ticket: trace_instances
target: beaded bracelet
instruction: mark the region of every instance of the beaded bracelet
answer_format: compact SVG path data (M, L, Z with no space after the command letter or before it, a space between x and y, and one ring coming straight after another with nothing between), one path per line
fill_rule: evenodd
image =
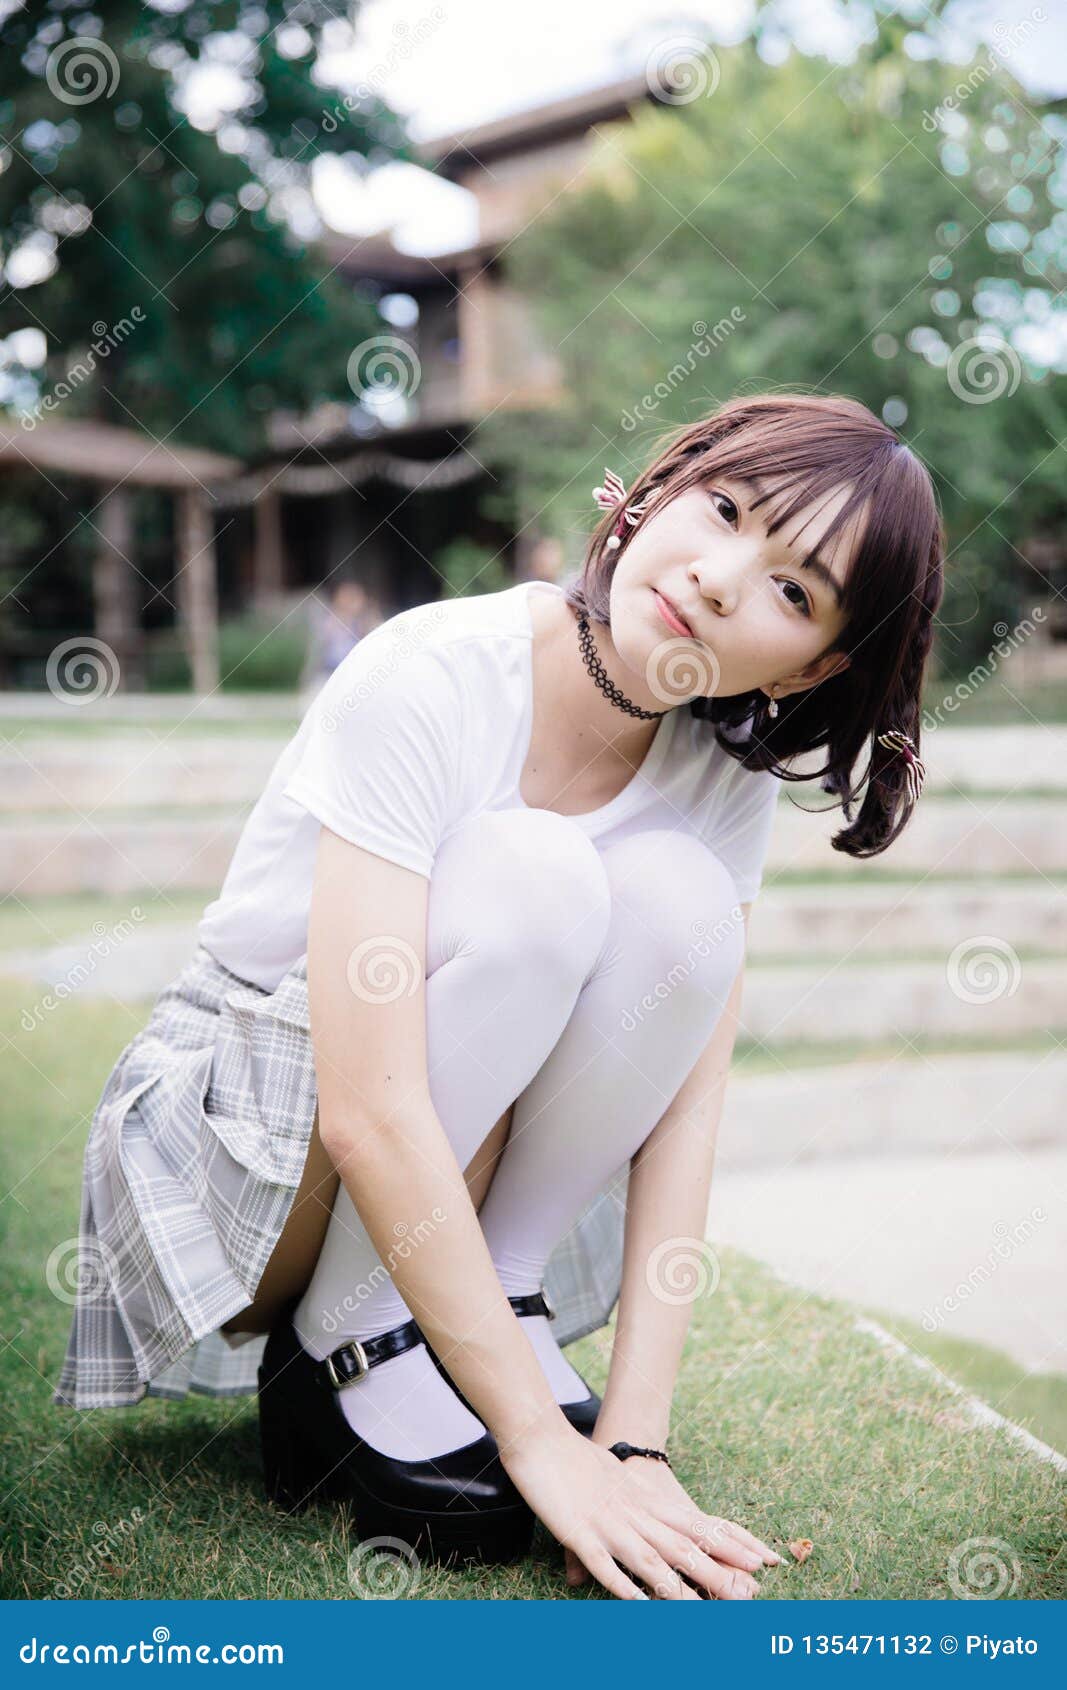
M647 1456L664 1461L673 1470L669 1457L664 1451L632 1445L624 1441L620 1441L610 1446L610 1450L619 1460L624 1460L633 1455Z

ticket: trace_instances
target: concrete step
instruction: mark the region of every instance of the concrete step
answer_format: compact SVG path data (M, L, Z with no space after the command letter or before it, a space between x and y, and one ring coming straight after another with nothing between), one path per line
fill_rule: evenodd
M261 789L261 779L247 781L238 772L240 754L215 768L213 778L228 800L211 810L190 805L186 816L176 798L177 771L169 768L166 800L174 806L162 816L137 807L65 810L53 819L36 811L13 817L0 827L0 894L18 889L22 895L94 891L132 891L154 886L200 887L214 896L254 797L248 789L242 806L234 806L235 788ZM978 804L967 799L935 800L923 805L901 837L883 854L860 862L832 849L828 840L840 823L825 815L803 814L782 798L767 859L766 888L772 890L776 874L826 874L832 881L848 875L861 883L898 874L965 878L973 874L1067 874L1067 799L996 799L987 797Z
M774 957L825 955L845 963L878 953L943 953L946 959L960 943L976 935L994 935L1018 951L1067 953L1067 887L1036 876L1030 881L929 881L912 884L777 884L769 879L752 908L749 931L749 957L753 965Z
M772 1046L793 1040L814 1043L953 1037L1005 1039L1067 1027L1067 958L1020 960L1010 945L980 935L964 940L958 953L938 962L916 960L893 964L845 966L829 957L795 965L754 967L746 974L741 1007L740 1035Z
M1028 1051L972 1051L916 1057L908 1053L851 1060L844 1063L783 1066L779 1072L731 1073L724 1101L717 1152L717 1168L740 1171L856 1157L923 1154L933 1157L974 1149L1035 1148L1063 1145L1062 1100L1067 1093L1067 1050L1054 1048Z
M816 798L806 786L797 789L804 811L783 794L775 820L767 861L768 875L778 871L879 876L901 872L961 876L977 873L1063 873L1067 868L1067 798L976 797L923 797L905 830L882 854L858 860L832 848L829 839L843 827L840 809L811 814Z
M86 743L80 736L23 739L0 746L0 775L6 812L45 814L54 811L73 820L98 813L165 806L187 806L193 812L201 806L255 804L285 742L277 738L242 734L240 738L189 739L178 736L163 738L142 734L106 737Z

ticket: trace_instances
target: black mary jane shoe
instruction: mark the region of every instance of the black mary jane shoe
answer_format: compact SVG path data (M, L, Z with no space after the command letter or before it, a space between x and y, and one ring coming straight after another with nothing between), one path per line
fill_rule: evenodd
M585 1436L591 1436L595 1428L602 1400L579 1374L589 1394L585 1399L558 1405L568 1421ZM556 1319L556 1312L543 1287L534 1293L511 1296L507 1299L518 1316L544 1315L550 1320ZM431 1358L438 1370L452 1384L452 1388L471 1412L475 1412L450 1377L439 1358L427 1343Z
M424 1341L414 1319L363 1342L348 1340L319 1363L301 1346L289 1308L270 1331L258 1373L259 1422L265 1488L268 1499L285 1512L296 1514L318 1499L342 1499L351 1505L359 1538L394 1536L434 1561L510 1563L529 1552L535 1524L534 1514L501 1465L496 1440L487 1432L470 1444L426 1460L399 1460L377 1450L350 1427L337 1397L340 1390L354 1388L372 1367Z

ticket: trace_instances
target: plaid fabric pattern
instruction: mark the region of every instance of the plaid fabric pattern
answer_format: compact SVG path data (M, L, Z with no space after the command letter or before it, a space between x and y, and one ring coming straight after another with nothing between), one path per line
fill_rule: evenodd
M94 1112L85 1152L80 1210L77 1294L67 1348L52 1402L78 1409L136 1404L148 1394L181 1400L190 1390L221 1397L253 1393L266 1335L224 1337L218 1328L248 1305L291 1209L311 1137L317 1094L309 1025L305 955L270 992L233 975L199 944L190 962L156 1000L148 1023L121 1052ZM558 1312L552 1331L562 1345L605 1325L619 1296L628 1162L584 1212L549 1260L544 1285Z

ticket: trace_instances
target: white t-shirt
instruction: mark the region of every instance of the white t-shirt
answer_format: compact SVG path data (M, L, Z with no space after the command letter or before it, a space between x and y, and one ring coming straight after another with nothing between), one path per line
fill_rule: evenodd
M527 807L518 790L532 731L532 629L527 600L532 589L563 593L557 584L534 580L493 593L451 599L407 609L377 626L342 660L311 702L295 735L281 753L242 831L218 898L205 908L196 937L226 968L270 990L306 950L308 917L320 822L348 841L430 878L437 849L464 820L483 811ZM630 833L656 827L691 830L712 848L732 874L740 902L750 902L758 891L781 783L767 771L745 770L716 743L712 723L696 719L685 703L663 715L641 768L613 800L593 811L569 817L601 848Z

